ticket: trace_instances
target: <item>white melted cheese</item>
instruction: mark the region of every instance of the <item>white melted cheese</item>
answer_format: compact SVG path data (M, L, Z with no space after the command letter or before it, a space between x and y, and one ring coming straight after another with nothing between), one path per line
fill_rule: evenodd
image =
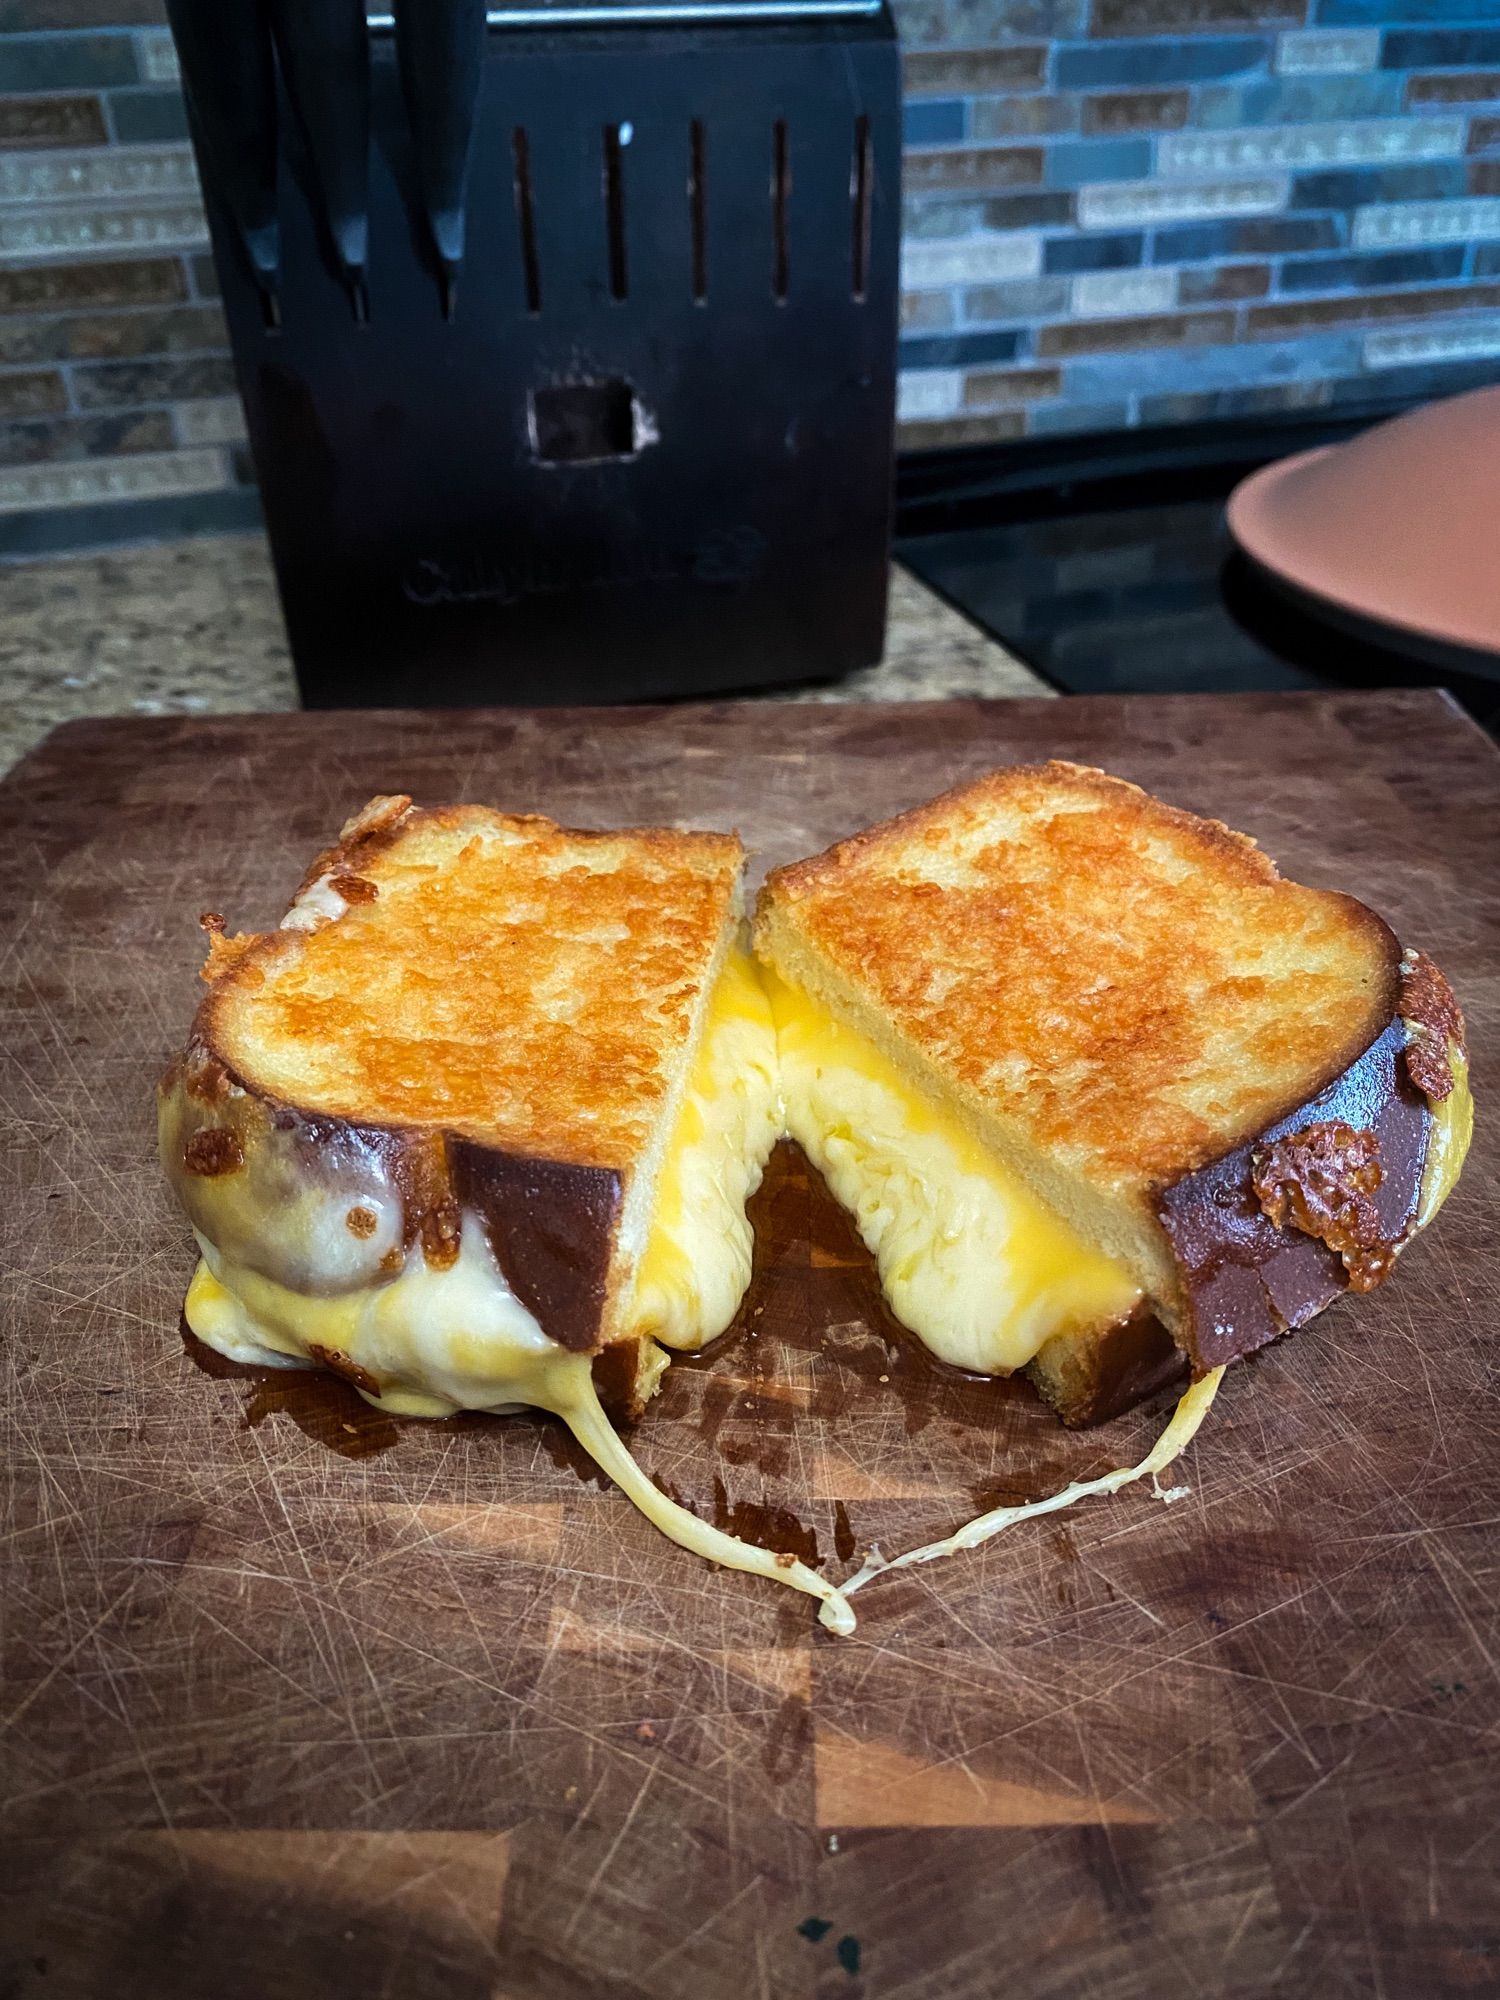
M1109 1325L1130 1312L1143 1294L1128 1272L1089 1246L970 1135L958 1118L919 1094L873 1044L767 970L776 1027L787 1127L851 1215L877 1263L886 1297L897 1317L945 1362L981 1373L1006 1374L1024 1367L1055 1334Z
M753 1235L745 1206L757 1187L782 1125L775 1028L769 1001L748 952L734 948L711 997L710 1010L660 1178L649 1234L627 1316L628 1331L678 1349L696 1349L723 1332L732 1320L751 1278Z
M464 1215L458 1258L447 1269L428 1266L419 1240L408 1253L401 1272L389 1281L323 1297L295 1291L225 1257L200 1235L203 1260L190 1288L186 1309L189 1325L197 1336L232 1359L295 1366L323 1358L310 1352L314 1346L367 1374L380 1388L366 1399L395 1414L441 1418L462 1409L500 1410L547 1402L548 1363L572 1358L546 1335L504 1281L478 1218Z

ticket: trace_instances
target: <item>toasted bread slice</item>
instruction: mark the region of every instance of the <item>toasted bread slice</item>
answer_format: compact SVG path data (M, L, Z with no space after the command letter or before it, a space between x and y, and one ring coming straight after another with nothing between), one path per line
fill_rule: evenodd
M470 806L424 811L400 797L373 801L310 869L278 930L228 938L213 918L204 996L186 1055L169 1076L163 1157L200 1234L271 1278L318 1295L390 1274L417 1241L429 1267L457 1259L466 1210L478 1219L507 1283L553 1341L592 1352L628 1335L631 1280L643 1252L665 1153L710 1001L738 925L742 846L734 836L664 831L588 834ZM298 1206L293 1183L323 1190Z
M1377 1129L1385 1154L1380 1192L1357 1226L1371 1249L1400 1244L1415 1226L1432 1123L1431 1094L1409 1072L1407 1020L1430 1017L1443 1096L1461 1059L1462 1023L1445 985L1424 960L1425 1001L1388 925L1354 898L1286 881L1252 841L1092 768L1055 763L1001 770L769 877L756 914L755 948L782 979L860 1037L1087 1246L1123 1267L1196 1367L1215 1365L1318 1311L1359 1269L1361 1247L1275 1222L1252 1184L1261 1147L1318 1124ZM1117 1316L1092 1336L1081 1326L1032 1372L1068 1415L1084 1415L1125 1362ZM1135 1313L1126 1374L1141 1367L1142 1317ZM1334 1146L1344 1177L1361 1169Z

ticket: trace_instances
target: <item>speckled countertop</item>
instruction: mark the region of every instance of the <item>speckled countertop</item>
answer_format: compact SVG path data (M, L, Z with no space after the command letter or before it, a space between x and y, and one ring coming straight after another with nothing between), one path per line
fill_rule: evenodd
M0 577L0 772L8 767L57 723L77 716L273 711L299 705L265 543L259 534L197 539L4 567ZM899 568L894 571L887 649L882 662L829 685L755 697L814 701L927 699L955 696L1046 695L1052 690L986 635Z

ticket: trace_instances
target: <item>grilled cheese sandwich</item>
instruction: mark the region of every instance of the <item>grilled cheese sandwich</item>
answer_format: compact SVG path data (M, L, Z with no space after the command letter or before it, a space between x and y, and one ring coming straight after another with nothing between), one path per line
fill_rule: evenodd
M506 1386L557 1350L507 1286L476 1215L463 1216L457 1260L434 1271L425 1266L420 1241L394 1278L380 1276L379 1265L400 1239L399 1203L364 1184L358 1199L373 1222L361 1238L347 1228L348 1202L305 1187L287 1204L219 1224L218 1243L199 1233L200 1259L184 1307L192 1332L229 1359L266 1366L302 1366L316 1349L348 1357L348 1379L380 1384L361 1393L393 1414L438 1417L463 1409L501 1409L537 1401L534 1395L508 1396ZM749 1280L754 1236L745 1210L781 1128L781 1106L771 1006L748 952L733 946L710 995L703 1032L658 1182L633 1295L623 1317L627 1336L689 1351L722 1334L733 1318ZM280 1268L317 1266L322 1283L344 1281L349 1287L325 1297L279 1284L220 1247L249 1237ZM668 1357L651 1357L642 1392L653 1391ZM361 1284L350 1252L364 1248L369 1267ZM231 1201L239 1191L232 1176L220 1185Z
M643 1474L601 1410L601 1383L638 1415L676 1350L698 1349L731 1324L752 1272L747 1203L782 1130L798 1141L857 1224L895 1315L944 1363L988 1375L1026 1370L1068 1423L1097 1422L1192 1371L1194 1381L1157 1448L1138 1465L979 1521L899 1560L915 1563L1164 1468L1200 1425L1227 1361L1311 1316L1345 1287L1377 1284L1453 1188L1473 1125L1460 1013L1439 973L1360 905L1284 882L1249 842L1096 772L1053 765L1003 772L770 878L757 908L753 958L740 939L740 843L717 835L587 834L472 808L420 813L404 798L374 801L312 866L277 932L230 939L212 918L207 999L160 1095L160 1148L201 1250L184 1311L193 1333L233 1360L338 1372L376 1407L405 1417L538 1408L556 1413L645 1515L686 1549L812 1594L832 1630L853 1628L847 1594L885 1566L877 1555L841 1590L795 1559L735 1540L675 1504Z
M730 1325L749 1280L754 1236L745 1210L783 1125L774 1021L758 969L743 944L732 945L709 995L702 1032L657 1182L634 1287L623 1315L623 1333L687 1351L703 1346ZM317 1283L338 1285L344 1298L381 1293L388 1313L401 1285L386 1282L385 1268L401 1241L401 1202L376 1156L365 1154L355 1184L331 1187L281 1171L272 1195L252 1175L214 1176L196 1200L213 1204L215 1243L205 1251L197 1296L204 1301L225 1288L239 1299L244 1322L232 1337L216 1319L213 1336L192 1328L216 1347L227 1337L242 1351L229 1356L275 1366L286 1351L278 1344L293 1290L273 1304L257 1272L224 1251L237 1244L285 1271L317 1272ZM252 1323L265 1316L269 1337L258 1340ZM348 1226L352 1203L359 1210L355 1231ZM309 1311L327 1302L308 1299ZM457 1399L451 1407L479 1407Z

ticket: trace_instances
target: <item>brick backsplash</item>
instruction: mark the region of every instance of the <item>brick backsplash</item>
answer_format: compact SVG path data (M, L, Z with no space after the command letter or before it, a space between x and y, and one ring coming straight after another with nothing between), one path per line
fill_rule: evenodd
M176 441L170 412L162 409L99 417L66 417L44 422L0 422L0 465L17 465L111 457L119 454L169 449Z
M1362 72L1375 68L1379 62L1380 32L1374 28L1351 30L1325 29L1292 30L1282 33L1278 38L1273 67L1281 74Z
M993 443L1019 437L1389 403L1500 379L1500 0L893 0L905 45L906 102L900 438L907 447ZM0 0L0 554L252 519L242 431L169 34L154 0Z
M0 152L19 148L104 145L108 138L102 103L97 95L78 94L62 96L21 96L0 100Z
M1078 33L1059 26L1039 49L1029 7L1001 47L963 51L957 11L929 0L895 0L899 17L919 20L922 49L909 55L912 95L941 103L944 138L909 132L906 216L913 299L903 344L924 385L902 405L902 443L915 448L1014 436L1017 414L1033 434L1384 403L1500 379L1500 300L1482 279L1500 276L1500 0L1092 0ZM980 344L988 334L1007 336L1002 368L986 364ZM974 199L993 179L1003 156L1004 194ZM1019 206L1061 192L1068 210Z

